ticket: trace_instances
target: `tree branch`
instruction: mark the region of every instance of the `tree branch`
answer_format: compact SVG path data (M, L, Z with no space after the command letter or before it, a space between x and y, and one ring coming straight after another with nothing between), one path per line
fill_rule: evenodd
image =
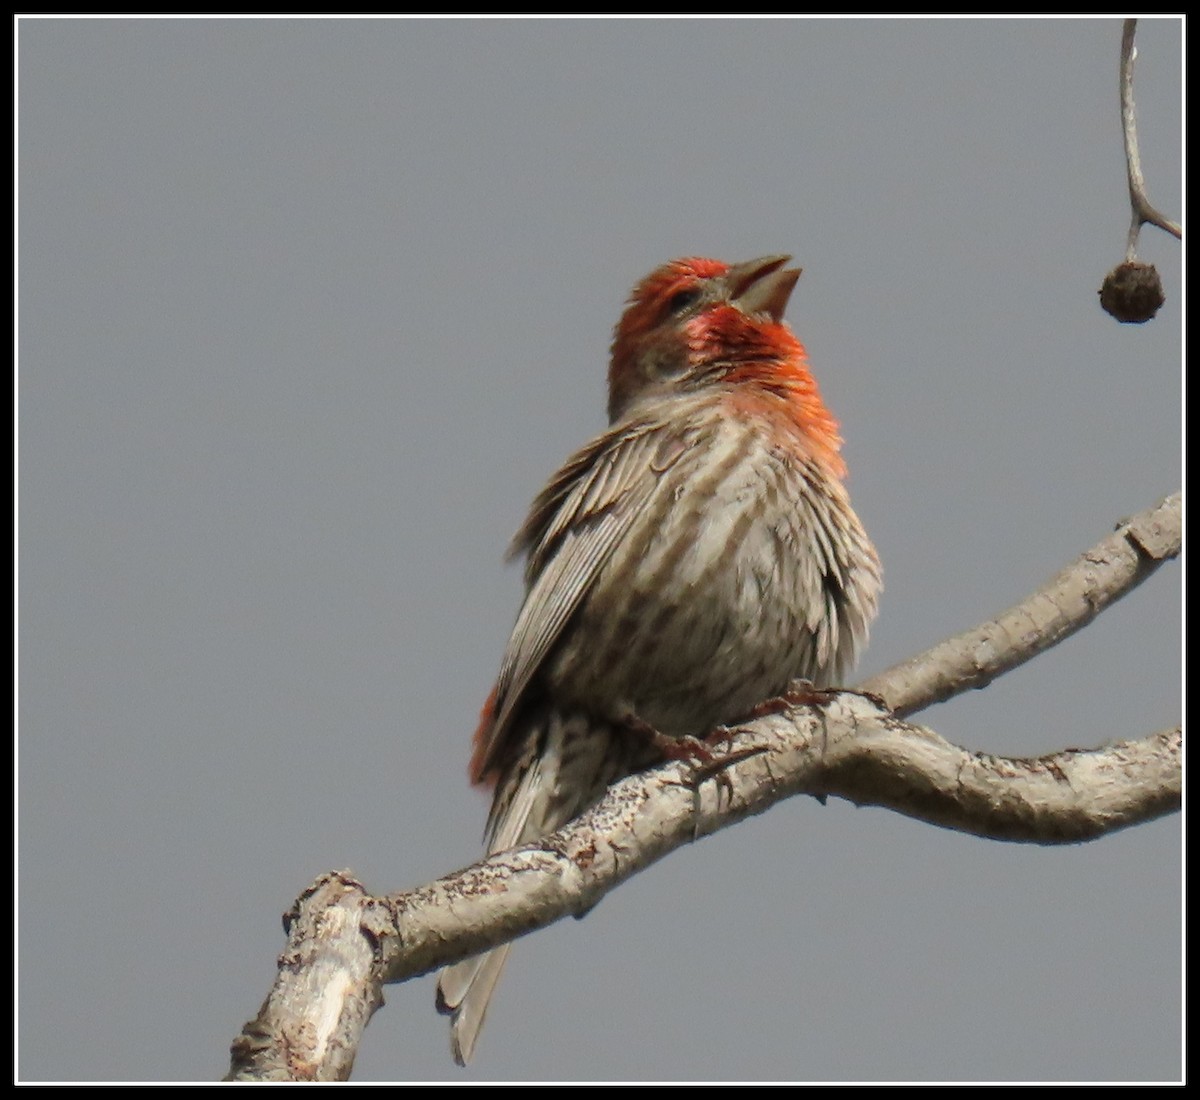
M296 901L283 920L289 946L279 958L277 980L256 1018L247 1023L231 1047L231 1068L225 1080L277 1080L300 1081L348 1079L367 1022L383 1000L378 974L376 945L367 920L372 903L362 886L342 872L321 876Z
M949 639L861 684L859 689L883 697L897 717L910 715L969 689L981 689L1001 674L1017 667L1083 628L1105 609L1138 585L1181 550L1182 530L1181 493L1173 494L1155 506L1118 523L1115 533L1103 539L1030 596L989 621Z
M1181 800L1181 737L1178 728L1096 751L1067 750L1034 759L1009 759L959 750L931 731L893 718L868 697L841 691L825 703L759 719L735 736L731 747L762 750L732 766L721 785L711 781L694 787L691 765L676 762L629 778L612 787L601 803L556 833L521 849L505 852L416 890L374 899L345 872L321 877L296 904L275 987L258 1014L233 1044L230 1079L319 1080L347 1078L363 1028L382 997L381 984L406 980L573 915L582 916L619 883L697 837L726 827L795 794L836 795L859 804L885 806L936 824L998 839L1063 844L1092 838L1176 810Z
M373 898L346 872L324 875L299 899L285 923L289 936L273 991L233 1045L230 1079L346 1079L365 1023L382 1000L382 983L406 980L540 928L567 915L582 916L612 888L677 848L798 794L841 797L858 804L886 807L935 824L994 839L1051 844L1084 841L1177 810L1181 801L1181 734L1179 728L1092 751L1069 749L1036 758L1005 758L959 749L928 729L902 721L873 696L843 691L751 722L731 735L730 754L754 748L713 780L689 763L674 762L631 777L612 787L601 802L568 826L534 844L499 854L414 891ZM868 686L907 712L986 682L1074 632L1180 550L1179 494L1129 520L1042 589L1005 614L867 682Z
M754 746L760 752L731 766L722 778L695 784L692 764L676 762L637 774L613 786L602 802L556 833L517 850L500 853L430 885L381 900L395 917L395 935L384 939L381 961L384 981L401 981L544 926L566 915L583 916L613 888L677 848L763 811L792 795L839 796L857 804L883 806L935 824L995 839L1053 844L1083 841L1177 810L1181 797L1181 738L1178 728L1098 750L1068 750L1033 759L1002 758L958 749L928 729L894 719L872 699L852 692L833 692L828 701L757 719L732 739L731 752Z

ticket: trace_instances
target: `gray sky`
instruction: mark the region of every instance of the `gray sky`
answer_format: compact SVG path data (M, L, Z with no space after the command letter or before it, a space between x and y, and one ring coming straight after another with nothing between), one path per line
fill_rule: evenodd
M861 674L870 674L1017 601L1114 526L1181 485L1181 247L1148 229L1140 253L1163 273L1168 301L1153 324L1121 327L1099 310L1095 290L1123 252L1129 212L1116 104L1120 21L23 21L19 29L20 895L18 1075L24 1079L215 1079L227 1069L229 1042L266 995L283 944L279 916L319 871L350 867L376 892L412 887L476 859L487 801L465 783L469 739L520 600L520 575L500 558L531 497L565 456L603 427L607 342L631 284L663 260L691 253L734 261L786 250L806 269L788 311L846 439L852 497L884 560L886 593ZM393 989L365 1035L355 1079L1175 1079L1181 1074L1181 819L1172 817L1079 847L1041 848L974 840L878 810L798 799L671 857L613 894L587 917L540 932L516 949L469 1071L453 1067L431 977ZM1181 578L1173 564L1081 635L1000 682L921 716L951 741L994 753L1029 754L1146 734L1180 719ZM1136 86L1143 160L1153 202L1181 214L1181 24L1142 21Z

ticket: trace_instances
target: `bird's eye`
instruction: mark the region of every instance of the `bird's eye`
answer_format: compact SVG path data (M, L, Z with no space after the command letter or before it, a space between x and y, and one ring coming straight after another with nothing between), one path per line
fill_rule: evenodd
M678 315L686 311L699 301L701 294L700 290L692 288L678 291L669 298L667 305L667 311L669 315Z

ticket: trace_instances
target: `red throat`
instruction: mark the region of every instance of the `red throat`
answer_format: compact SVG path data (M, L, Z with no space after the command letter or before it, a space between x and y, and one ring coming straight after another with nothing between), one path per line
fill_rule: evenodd
M823 401L816 380L810 372L805 348L786 324L748 317L730 308L706 317L695 336L700 350L729 365L714 377L727 389L726 406L739 415L766 418L785 430L780 435L791 440L796 455L819 462L826 472L839 480L845 478L846 466L839 452L842 444L837 421Z

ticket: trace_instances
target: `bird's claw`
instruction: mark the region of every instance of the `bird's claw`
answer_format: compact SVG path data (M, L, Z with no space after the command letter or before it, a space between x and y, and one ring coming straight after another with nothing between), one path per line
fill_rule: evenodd
M636 715L628 714L622 720L622 724L631 732L646 739L661 755L663 759L684 762L690 766L690 774L678 784L691 788L694 794L694 839L698 838L701 813L701 787L708 779L715 779L718 785L718 805L722 790L730 801L733 795L732 783L726 773L729 768L745 760L765 753L767 748L759 746L720 752L713 751L714 746L731 741L739 729L719 725L702 740L690 735L674 737L662 733Z
M795 681L781 694L764 700L753 707L744 720L748 721L780 713L794 706L818 706L826 704L835 699L845 689L835 688L818 688L812 684L804 681Z

